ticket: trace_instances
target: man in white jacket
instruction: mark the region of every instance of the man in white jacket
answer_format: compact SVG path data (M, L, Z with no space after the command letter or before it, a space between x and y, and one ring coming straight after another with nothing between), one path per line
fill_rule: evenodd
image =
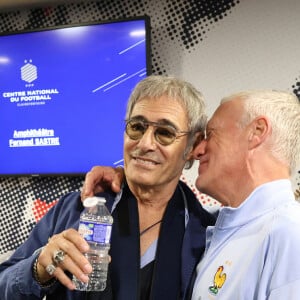
M215 226L208 227L206 237L206 250L197 268L197 275L193 289L192 300L220 299L225 300L299 299L300 273L300 205L295 200L291 185L290 177L300 160L300 104L296 96L290 93L275 91L250 91L236 94L223 99L220 105L208 123L206 131L206 139L195 148L194 155L200 161L196 186L202 192L208 194L223 203Z

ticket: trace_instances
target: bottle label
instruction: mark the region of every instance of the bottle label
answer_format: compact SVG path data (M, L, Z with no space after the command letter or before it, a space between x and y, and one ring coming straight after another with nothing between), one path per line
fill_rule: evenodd
M110 224L102 224L90 222L80 221L79 228L79 232L81 236L83 236L86 241L96 242L99 243L104 244L108 244L110 240L112 225Z

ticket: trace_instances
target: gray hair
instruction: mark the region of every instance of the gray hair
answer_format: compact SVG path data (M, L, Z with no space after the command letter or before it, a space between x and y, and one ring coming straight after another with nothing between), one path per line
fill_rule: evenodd
M221 103L238 98L244 101L244 105L245 113L241 121L241 126L245 126L251 122L255 118L261 115L265 115L270 121L272 125L272 129L270 141L272 155L281 161L288 164L290 173L294 172L300 162L300 105L299 100L295 94L284 91L268 90L258 90L256 91L247 91L238 93L222 99Z
M169 76L151 75L140 81L135 87L130 96L127 106L126 119L129 119L136 103L143 99L147 98L156 99L162 96L166 96L171 99L183 105L186 109L188 120L188 130L190 133L188 136L188 141L186 149L184 153L184 159L186 159L186 155L194 145L196 138L196 132L204 132L207 121L207 116L205 113L205 104L203 95L191 84L187 82L177 78ZM184 167L187 169L191 167L193 163L193 159L189 159Z

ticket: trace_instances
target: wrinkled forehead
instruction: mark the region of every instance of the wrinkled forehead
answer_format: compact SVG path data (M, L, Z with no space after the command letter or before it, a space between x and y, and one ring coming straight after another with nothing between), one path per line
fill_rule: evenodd
M139 100L134 106L130 118L137 115L146 116L149 121L156 121L159 119L166 119L171 121L175 123L188 124L188 120L187 113L186 109L183 104L171 98L164 96L156 98L144 98Z
M207 128L216 127L217 125L222 126L224 126L224 124L231 124L240 121L243 115L243 102L239 99L234 99L222 103L218 106L211 118L209 120L207 124Z
M227 116L237 118L237 117L242 115L244 111L244 102L242 99L238 98L234 98L225 102L223 102L219 105L215 111L215 112L212 117L212 119L215 117L221 117L219 116L225 117Z

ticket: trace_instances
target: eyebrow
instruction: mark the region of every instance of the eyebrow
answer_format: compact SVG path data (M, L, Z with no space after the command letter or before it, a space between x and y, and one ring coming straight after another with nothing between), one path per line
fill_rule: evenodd
M131 117L128 119L134 120L138 120L147 122L151 122L156 123L160 125L166 126L170 126L177 130L179 130L179 129L174 123L167 119L161 119L157 121L151 121L144 117L145 116L140 115L136 115L136 116Z

